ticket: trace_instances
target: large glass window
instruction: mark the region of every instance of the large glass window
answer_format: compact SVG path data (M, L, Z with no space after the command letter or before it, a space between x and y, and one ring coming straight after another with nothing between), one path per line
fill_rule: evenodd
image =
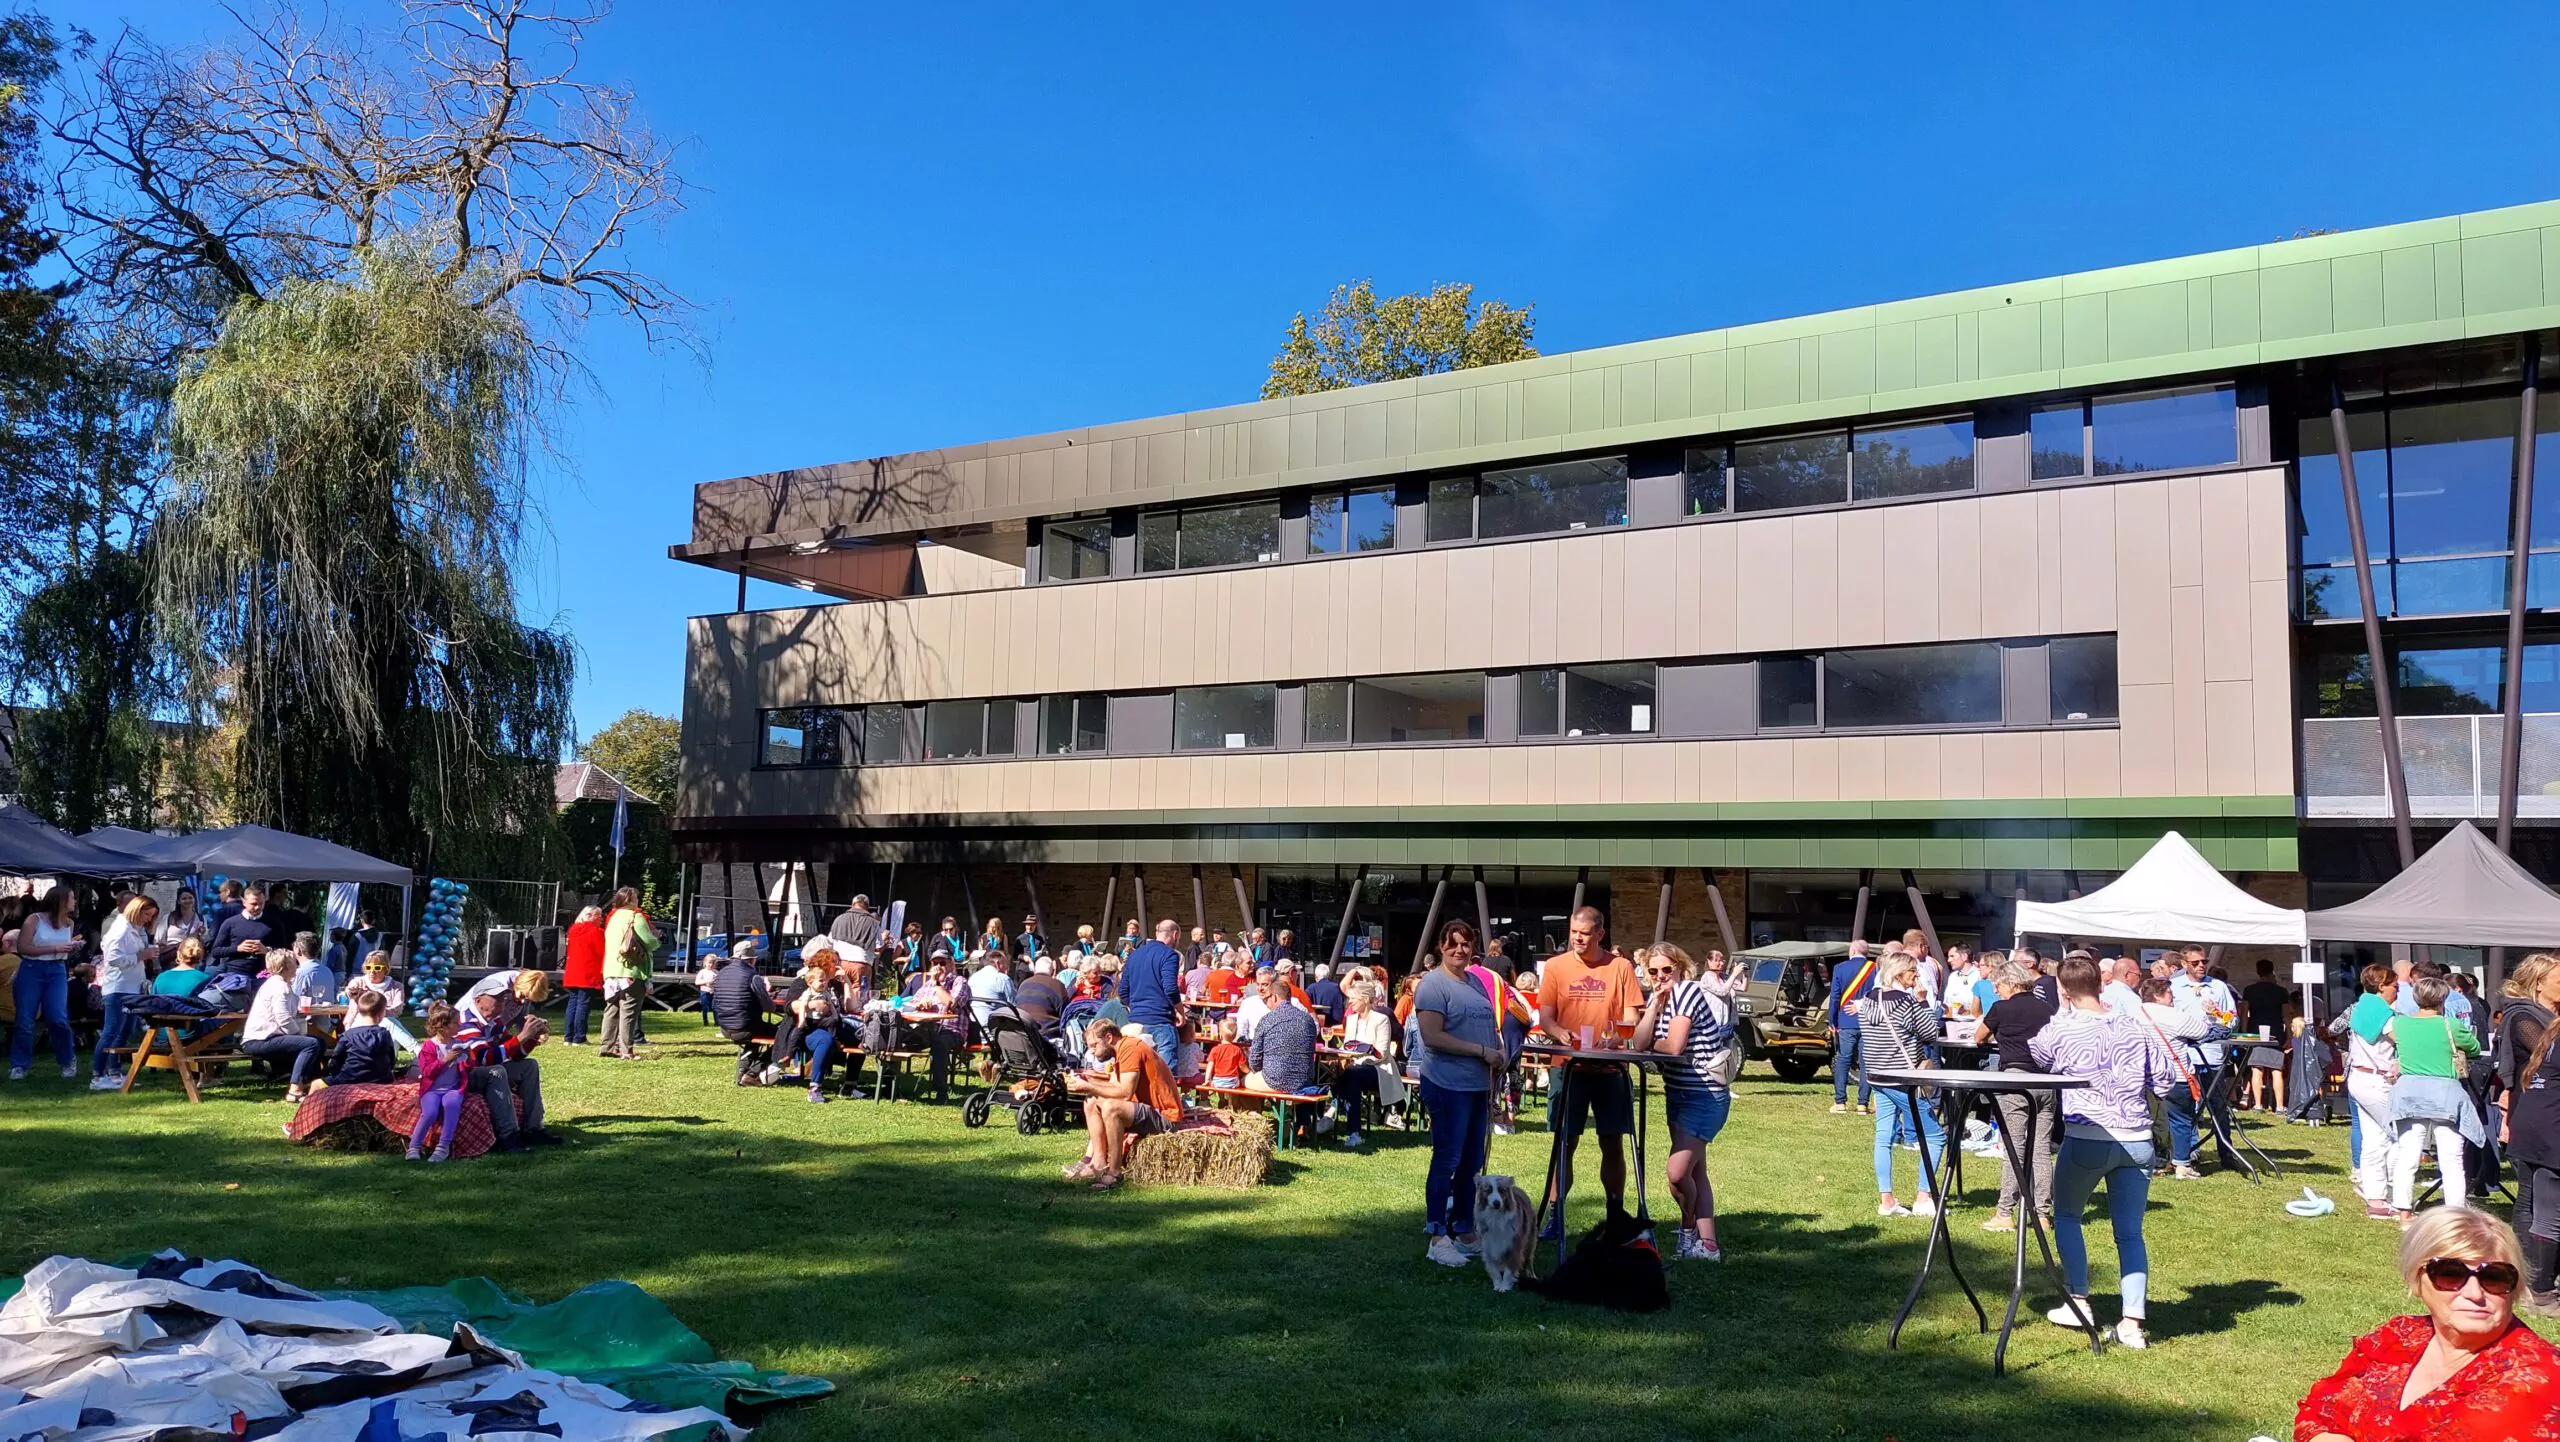
M1138 524L1138 546L1141 570L1146 573L1169 572L1177 569L1179 562L1180 515L1174 512L1141 514Z
M2401 559L2507 552L2512 545L2511 508L2518 405L2510 399L2393 406L2388 413L2392 515L2392 554Z
M2501 712L2504 700L2503 649L2502 645L2432 647L2397 652L2394 703L2401 716L2492 715ZM2323 653L2315 658L2314 714L2325 717L2372 717L2376 711L2365 654L2360 651ZM2522 711L2529 714L2560 711L2560 644L2528 644L2523 657Z
M2050 718L2057 723L2116 719L2118 715L2117 644L2114 636L2055 637L2048 645Z
M1104 752L1108 742L1108 700L1103 693L1046 696L1040 701L1041 753L1053 755Z
M1377 487L1341 493L1325 493L1310 498L1308 547L1310 554L1342 554L1394 548L1395 542L1396 511L1393 487Z
M1760 726L1764 729L1808 728L1819 724L1818 691L1818 663L1811 655L1764 657L1757 663L1760 698Z
M1484 676L1479 672L1368 678L1352 683L1352 742L1360 745L1481 740L1484 736Z
M1999 725L2003 719L2001 647L1993 643L1960 643L1829 652L1823 660L1825 729L1861 727Z
M2231 463L2237 459L2236 402L2233 387L2221 385L2142 394L2094 397L2090 415L2091 474L2108 475L2191 468Z
M837 767L852 764L859 759L856 728L861 717L861 708L801 707L766 711L759 749L759 765L783 767Z
M1174 745L1182 750L1270 748L1275 742L1275 687L1266 683L1244 685L1177 689L1174 693Z
M1724 445L1688 448L1684 454L1683 473L1684 515L1694 516L1724 513L1728 507L1727 461L1729 452Z
M1279 504L1275 500L1141 517L1141 547L1144 570L1195 569L1267 562L1278 559ZM1165 549L1161 522L1172 521L1171 567L1160 563ZM1161 523L1152 549L1146 523L1151 520Z
M2415 400L2349 413L2348 424L2378 605L2385 614L2416 616L2499 611L2506 607L2511 543L2515 400L2496 398ZM2358 615L2348 533L2331 422L2322 414L2303 417L2297 429L2302 612L2308 619ZM2527 605L2549 605L2538 573Z
M895 763L907 760L905 707L893 704L866 706L861 711L863 734L862 759L871 764Z
M1350 734L1350 681L1333 680L1308 683L1303 690L1305 699L1302 744L1309 747L1337 746L1347 744Z
M1627 519L1627 468L1624 456L1560 462L1485 473L1480 480L1475 535L1482 540L1626 525Z
M1973 485L1974 441L1970 417L1856 430L1851 461L1852 500L1872 500L1970 490Z
M2036 480L2072 478L2087 474L2086 414L2084 401L2077 399L2035 405L2030 414L2031 477Z
M1426 540L1430 543L1468 540L1475 535L1475 480L1470 477L1442 477L1432 481L1428 488L1426 512Z
M1656 667L1651 663L1591 665L1564 669L1564 735L1570 737L1651 734L1654 730Z
M1560 735L1562 721L1562 672L1551 667L1520 672L1517 676L1518 733L1525 737Z
M1009 699L993 702L974 700L928 702L925 707L925 760L946 760L1012 754L1016 703Z
M1733 448L1734 510L1744 512L1843 504L1847 499L1847 436L1842 433L1737 443Z
M1110 573L1111 541L1111 520L1106 516L1047 521L1043 529L1044 577L1050 582L1107 577Z

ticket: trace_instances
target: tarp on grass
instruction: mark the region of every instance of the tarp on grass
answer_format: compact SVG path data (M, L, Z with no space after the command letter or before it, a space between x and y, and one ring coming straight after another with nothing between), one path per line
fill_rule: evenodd
M661 1406L729 1411L827 1395L833 1386L822 1379L759 1370L745 1363L719 1361L712 1347L646 1290L618 1279L589 1284L554 1302L538 1304L484 1277L469 1277L443 1284L372 1291L330 1291L322 1296L371 1307L396 1319L405 1330L443 1336L462 1324L492 1343L525 1358L528 1365L577 1377Z

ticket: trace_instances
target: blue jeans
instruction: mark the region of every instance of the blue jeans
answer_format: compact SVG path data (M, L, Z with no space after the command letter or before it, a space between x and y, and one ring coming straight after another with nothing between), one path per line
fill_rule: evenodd
M1458 1091L1440 1087L1426 1079L1417 1084L1429 1117L1432 1151L1426 1182L1426 1224L1430 1235L1466 1236L1475 1233L1475 1182L1484 1165L1490 1094L1488 1090Z
M135 1018L126 1008L140 997L122 994L110 994L102 997L102 1021L93 1051L92 1064L92 1077L108 1075L111 1065L109 1053L112 1048L124 1045Z
M1180 1041L1177 1029L1169 1024L1128 1023L1128 1028L1137 1031L1171 1071L1180 1064Z
M2173 1087L2163 1102L2170 1139L2170 1153L2173 1163L2184 1165L2194 1162L2199 1140L2198 1105L2182 1082Z
M2351 1171L2362 1166L2361 1156L2363 1143L2360 1112L2350 1104L2348 1108L2350 1119L2350 1149Z
M809 1079L813 1091L823 1087L836 1043L836 1038L831 1025L821 1025L811 1029L804 1039L811 1061Z
M567 988L565 995L564 1040L567 1044L586 1044L589 1038L589 1025L591 1009L599 994L596 990L588 988Z
M68 966L60 960L23 959L11 982L15 1014L8 1060L13 1071L32 1066L36 1029L40 1023L50 1025L53 1051L58 1065L67 1070L75 1066L75 1045L68 1019Z
M1355 1134L1361 1131L1364 1118L1364 1100L1376 1094L1379 1069L1373 1062L1344 1067L1333 1083L1333 1094L1346 1113L1346 1133Z
M1879 1104L1875 1117L1873 1152L1874 1169L1879 1194L1894 1191L1894 1146L1897 1135L1911 1132L1915 1128L1913 1099L1903 1092L1888 1088L1877 1092ZM1916 1125L1919 1138L1921 1171L1917 1196L1933 1196L1935 1163L1943 1155L1945 1144L1944 1127L1935 1106L1919 1105Z
M2062 1143L2054 1175L2054 1232L2068 1291L2074 1296L2089 1295L2088 1260L2081 1213L2101 1180L2106 1183L2108 1217L2119 1257L2123 1316L2139 1320L2146 1315L2148 1262L2142 1227L2149 1189L2149 1168L2157 1155L2149 1141L2133 1142L2066 1136Z
M1860 1027L1854 1018L1844 1016L1843 1022L1837 1029L1832 1067L1835 1106L1846 1104L1849 1072L1855 1067L1858 1074L1858 1099L1861 1106L1871 1104L1872 1094L1863 1067L1858 1065Z

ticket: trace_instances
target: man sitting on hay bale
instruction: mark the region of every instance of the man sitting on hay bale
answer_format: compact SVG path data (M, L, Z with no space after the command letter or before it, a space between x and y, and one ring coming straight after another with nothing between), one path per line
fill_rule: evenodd
M1064 1173L1071 1180L1089 1180L1094 1191L1108 1190L1120 1184L1123 1147L1129 1142L1165 1132L1181 1120L1184 1109L1180 1091L1166 1062L1137 1033L1124 1034L1120 1023L1107 1019L1094 1023L1088 1034L1088 1045L1102 1068L1068 1075L1068 1091L1083 1097L1088 1144L1084 1157Z

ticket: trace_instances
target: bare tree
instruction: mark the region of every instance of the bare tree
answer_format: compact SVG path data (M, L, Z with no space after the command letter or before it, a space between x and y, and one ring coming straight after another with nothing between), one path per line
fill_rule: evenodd
M291 278L345 277L363 251L396 237L430 247L450 280L469 286L478 305L517 304L543 360L560 369L573 361L566 340L599 308L635 322L649 339L688 339L692 305L629 258L634 230L682 209L682 188L669 147L636 118L628 91L577 76L581 41L609 8L601 3L557 7L528 0L398 0L402 24L388 35L327 22L310 27L281 2L239 20L240 39L197 52L170 52L128 28L103 47L83 36L81 80L50 128L68 158L57 175L57 199L74 238L67 254L91 301L173 358L210 344L230 306Z

